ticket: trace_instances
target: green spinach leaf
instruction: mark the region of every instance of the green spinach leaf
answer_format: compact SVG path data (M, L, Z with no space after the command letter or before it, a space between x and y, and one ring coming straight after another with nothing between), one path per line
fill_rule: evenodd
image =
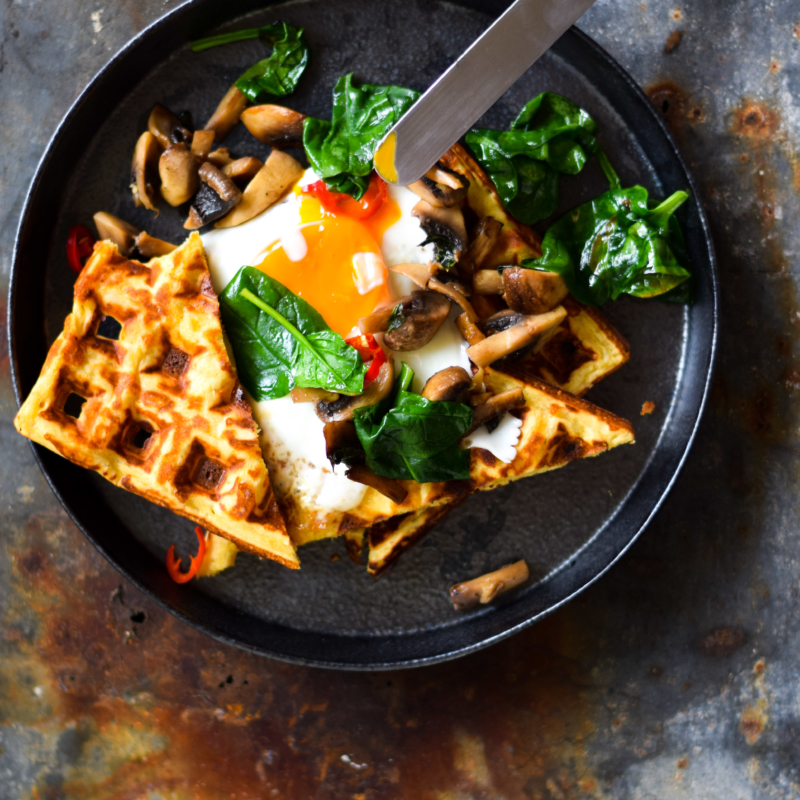
M422 246L429 244L434 244L434 260L445 270L451 269L456 263L456 245L453 240L444 236L434 234L429 236L419 245Z
M331 122L310 117L305 120L303 141L306 154L312 167L332 190L347 193L360 200L366 190L372 169L375 149L382 138L419 97L419 92L404 87L367 84L355 85L351 73L338 80L333 92L333 109Z
M508 130L476 129L467 133L466 141L480 163L494 182L503 203L511 214L526 224L533 224L554 214L558 207L560 174L578 174L592 155L602 154L595 136L597 125L589 114L566 98L546 91L530 101L521 111ZM616 175L605 172L610 181L616 180ZM600 165L611 167L603 156Z
M340 335L332 331L315 309L280 283L253 267L245 266L240 269L220 296L220 308L223 322L233 350L240 380L250 394L258 401L283 397L295 387L324 389L350 395L361 394L366 367L356 349L347 344Z
M258 102L262 95L285 96L293 93L307 65L309 57L309 48L303 36L303 29L295 28L284 22L278 22L260 28L246 29L199 40L191 43L192 51L199 52L223 44L257 38L272 46L272 51L269 56L246 71L234 84L252 102Z
M457 443L472 424L472 410L467 404L439 401L431 401L409 391L414 372L404 363L393 392L376 406L356 409L354 413L356 432L366 454L366 466L377 475L397 479L412 479L421 483L469 478L470 450L462 450Z
M670 295L667 299L683 303L691 303L691 274L680 226L673 213L688 199L687 193L680 191L652 208L645 188L640 185L625 189L613 189L563 215L550 226L542 241L542 257L523 261L521 266L543 271L557 272L563 277L572 295L583 304L598 306L625 293L639 297Z

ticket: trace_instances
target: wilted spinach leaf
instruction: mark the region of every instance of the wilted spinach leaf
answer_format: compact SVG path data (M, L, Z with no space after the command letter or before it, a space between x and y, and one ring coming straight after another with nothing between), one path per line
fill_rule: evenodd
M583 304L598 306L625 293L640 297L651 297L670 294L666 299L682 303L691 303L691 274L681 229L673 214L688 198L687 193L680 190L651 209L646 188L640 186L613 189L567 212L550 226L542 241L542 257L523 261L521 266L543 271L557 272L563 277L572 295Z
M245 266L240 269L220 296L220 306L223 323L233 350L240 380L249 393L258 401L283 397L295 387L320 388L351 395L362 393L366 367L356 349L347 344L340 335L332 331L315 309L280 283L253 267Z
M375 406L355 409L354 420L358 437L365 451L367 467L377 475L397 479L412 479L421 483L469 478L470 451L460 449L458 442L471 426L473 412L469 405L460 403L428 400L408 390L413 378L413 371L404 363L392 393Z
M430 244L434 244L434 260L444 269L450 269L456 264L455 251L456 246L453 240L443 236L434 234L427 237L419 246L423 246Z
M358 436L367 458L367 465L376 475L399 480L415 480L420 484L469 478L469 450L462 450L457 442L467 431L472 423L472 410L467 404L428 400L408 390L415 373L406 363L403 367L391 394L375 406L356 409L353 416Z
M420 95L414 90L397 86L385 86L369 84L355 85L351 73L338 79L333 92L333 109L331 122L310 117L305 120L303 141L306 154L313 169L326 183L330 189L348 194L360 200L368 186L376 146Z
M589 114L566 98L546 91L530 101L521 111L508 130L476 129L467 133L466 141L494 183L504 205L511 214L526 224L533 224L552 215L558 207L560 174L578 174L592 155L602 154L595 136L597 125ZM616 176L606 172L613 189ZM601 161L604 171L608 161L603 157Z
M234 84L252 102L257 102L262 95L285 96L293 93L308 63L309 49L303 36L303 29L297 29L281 21L260 28L246 29L203 39L191 43L192 51L199 52L223 44L250 39L259 38L267 44L272 46L272 51L269 56L246 71Z

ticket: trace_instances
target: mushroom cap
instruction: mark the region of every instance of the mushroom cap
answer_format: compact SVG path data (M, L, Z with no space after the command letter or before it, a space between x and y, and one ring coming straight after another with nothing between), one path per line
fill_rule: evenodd
M455 401L471 386L471 377L466 370L458 366L452 366L441 370L430 377L427 381L421 394L424 398L434 401Z
M159 165L159 159L162 149L157 140L150 131L145 131L139 137L135 149L131 167L131 181L135 204L157 212L157 199L160 186Z
M556 273L534 270L518 267L508 267L502 271L502 278L506 301L511 309L528 315L544 313L554 308L562 302L569 292L564 279Z
M282 106L266 104L251 107L242 112L240 119L251 134L259 141L275 148L302 146L303 128L305 115Z
M192 144L193 133L183 126L178 118L164 106L157 102L152 109L148 121L148 129L158 141L162 148L167 149L173 144L184 143Z
M430 341L444 322L450 311L450 302L444 295L430 291L416 291L396 305L394 315L384 339L386 346L395 351L410 351L419 349Z
M189 200L197 191L199 183L197 159L184 143L177 143L169 146L161 155L159 162L159 175L161 179L161 194L168 203L173 206L178 206Z

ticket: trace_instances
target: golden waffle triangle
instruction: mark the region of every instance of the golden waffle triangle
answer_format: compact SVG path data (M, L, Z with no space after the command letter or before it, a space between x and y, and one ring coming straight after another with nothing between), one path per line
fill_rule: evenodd
M224 342L217 298L212 288L201 238L195 232L178 250L144 264L124 258L110 241L99 242L75 284L73 311L65 320L64 329L51 348L38 382L14 419L18 432L81 466L97 471L111 482L171 510L236 543L238 548L298 569L300 564L275 500L258 441L258 432Z

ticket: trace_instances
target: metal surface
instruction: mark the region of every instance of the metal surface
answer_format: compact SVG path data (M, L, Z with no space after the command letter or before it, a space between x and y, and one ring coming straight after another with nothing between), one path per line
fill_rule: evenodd
M723 337L709 411L678 484L647 532L620 565L578 600L543 623L480 654L427 669L368 676L301 668L264 660L218 644L171 617L124 582L71 524L52 496L27 445L11 428L14 403L5 351L0 352L2 549L0 581L0 798L211 799L223 798L537 798L662 800L800 798L800 700L796 678L800 654L800 515L796 498L800 474L800 310L795 287L800 274L800 12L790 0L691 3L602 0L582 18L580 25L628 69L672 128L709 209L722 271ZM110 4L15 2L3 5L0 62L2 160L0 201L2 292L4 298L13 237L25 192L51 132L83 86L132 34L176 4L153 0ZM410 19L392 10L386 22L402 29ZM433 76L443 69L434 46L429 56ZM410 13L424 13L429 4L410 2Z
M463 136L475 123L583 14L596 0L517 0L428 88L407 114L394 126L378 149L375 159L377 169L387 181L407 186L421 178L451 146ZM389 139L393 153L386 155L392 170L382 170L380 156Z
M641 532L669 489L692 440L709 387L717 308L713 261L705 219L696 202L682 210L684 235L694 263L696 301L692 309L628 300L608 306L608 314L630 340L634 360L590 394L591 399L627 418L635 417L645 400L660 404L663 413L638 428L637 444L538 478L532 487L521 482L500 491L472 496L378 585L363 570L330 561L342 548L341 540L319 543L301 550L302 578L278 565L241 555L237 568L213 580L176 587L162 568L167 547L185 540L192 526L173 514L119 489L42 448L35 449L51 486L83 533L134 583L185 620L225 642L298 663L353 669L383 669L428 663L469 653L520 630L570 599L597 578ZM165 208L157 218L133 207L128 188L129 160L142 111L161 98L175 98L201 118L207 118L232 79L205 77L242 71L242 47L221 48L199 57L182 45L184 33L221 20L237 28L262 26L277 12L269 10L231 22L226 2L203 0L179 10L132 42L101 73L66 116L43 159L26 202L15 253L8 315L12 373L19 400L30 391L49 344L61 329L72 302L72 273L63 269L63 250L40 235L41 228L54 231L54 242L65 240L70 224L89 219L97 208L108 209L170 242L185 237L180 214ZM582 102L601 124L603 142L628 138L613 154L626 184L643 181L662 196L693 187L653 106L622 71L586 37L572 30L514 86L514 96L530 97L546 84ZM293 108L316 117L328 115L326 90L338 79L339 63L327 54L347 33L344 16L360 4L340 0L335 17L327 19L328 3L310 0L283 6L281 12L314 42L316 74L292 95ZM533 567L533 580L512 597L466 614L453 610L444 590L457 580L507 563L524 556ZM458 53L485 24L485 18L452 5L428 9L431 27L448 30L447 51ZM372 76L383 69L380 54L356 38L341 47ZM601 191L597 168L565 191L564 209ZM415 54L407 49L398 69L401 83L424 83ZM225 139L234 154L265 155L245 130ZM513 95L491 110L489 123L517 110ZM430 40L414 32L410 46L424 52ZM372 10L362 21L378 30L383 20ZM326 596L332 603L307 603L307 596ZM580 506L569 502L577 486L582 494ZM92 141L77 134L95 124ZM337 604L346 600L351 612L343 618ZM164 54L154 65L152 52Z

